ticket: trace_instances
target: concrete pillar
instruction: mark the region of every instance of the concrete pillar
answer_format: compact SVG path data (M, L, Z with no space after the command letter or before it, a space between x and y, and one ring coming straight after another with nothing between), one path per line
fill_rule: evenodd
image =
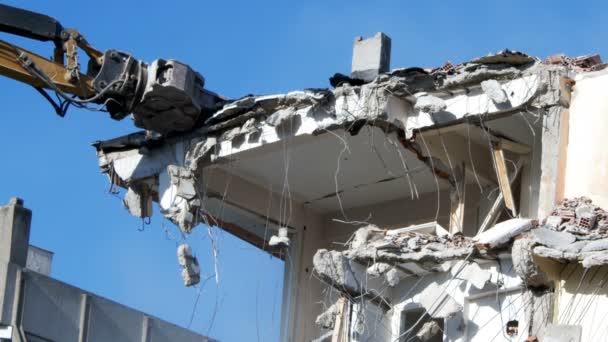
M5 263L12 263L22 267L26 266L29 242L30 228L32 212L23 206L23 200L18 198L12 198L7 206L0 206L0 262Z
M355 38L353 50L351 77L361 79L368 82L373 80L381 73L385 73L390 71L391 39L383 33L379 32L373 37L364 40L361 36Z
M28 251L30 227L32 212L23 206L23 200L16 198L12 198L7 206L0 206L0 324L8 326L12 324L13 309L15 301L15 295L18 291L19 284L17 284L20 270L26 266L27 255Z

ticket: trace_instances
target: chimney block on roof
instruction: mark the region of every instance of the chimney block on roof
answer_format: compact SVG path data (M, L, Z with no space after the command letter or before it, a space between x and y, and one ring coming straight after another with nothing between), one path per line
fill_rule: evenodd
M375 79L379 74L388 72L390 69L391 39L383 33L379 32L371 38L365 39L359 36L355 38L352 61L351 77L363 80L369 82Z

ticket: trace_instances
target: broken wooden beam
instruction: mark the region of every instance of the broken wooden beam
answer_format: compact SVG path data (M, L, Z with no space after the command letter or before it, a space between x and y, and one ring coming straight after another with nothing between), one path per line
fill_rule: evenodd
M504 203L506 208L510 210L513 217L517 216L517 212L512 192L508 173L505 160L504 153L502 148L502 144L498 143L492 143L492 150L495 170L499 185L501 193L504 199Z

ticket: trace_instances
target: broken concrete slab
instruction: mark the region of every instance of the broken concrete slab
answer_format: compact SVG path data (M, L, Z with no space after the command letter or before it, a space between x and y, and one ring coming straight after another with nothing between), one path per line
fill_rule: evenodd
M531 56L521 52L507 49L495 53L489 54L485 56L477 58L471 61L472 63L485 64L506 64L518 66L528 64L537 61L537 59Z
M541 227L531 230L531 235L535 242L545 246L562 250L566 248L570 245L576 241L576 237L569 233L565 232L561 232Z
M581 250L581 252L591 252L608 250L608 239L600 239L592 241L591 241L586 244Z
M350 261L338 251L329 251L325 249L320 249L314 254L313 261L314 269L321 277L334 286L338 288L343 288L347 291L357 292L361 291L360 283L350 265Z
M478 246L494 248L507 244L510 240L524 232L530 230L534 225L534 221L530 219L516 218L501 222L474 238Z
M582 266L585 268L589 268L595 266L600 266L607 265L608 263L608 252L597 252L599 253L594 253L585 257L582 261Z
M533 248L533 253L538 256L556 260L557 261L575 261L582 260L583 256L579 253L568 252L556 249L543 246L537 246Z

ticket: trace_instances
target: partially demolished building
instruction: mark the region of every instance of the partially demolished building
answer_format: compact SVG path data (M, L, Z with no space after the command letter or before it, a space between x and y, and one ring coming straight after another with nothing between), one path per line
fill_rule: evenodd
M201 223L217 226L286 261L281 328L283 341L501 341L590 341L605 336L608 329L607 308L608 217L601 208L608 208L605 132L608 128L608 98L603 95L608 76L598 55L571 58L558 54L543 61L525 54L508 50L455 65L448 63L437 69L410 68L390 69L390 38L382 34L355 41L352 75L335 74L330 80L332 89L309 89L279 95L249 96L224 104L212 117L191 132L160 136L145 131L95 144L102 172L109 176L111 184L126 189L124 204L133 215L146 218L152 214L152 201L158 202L162 214L188 233ZM183 261L185 282L192 285L198 276L187 260Z

